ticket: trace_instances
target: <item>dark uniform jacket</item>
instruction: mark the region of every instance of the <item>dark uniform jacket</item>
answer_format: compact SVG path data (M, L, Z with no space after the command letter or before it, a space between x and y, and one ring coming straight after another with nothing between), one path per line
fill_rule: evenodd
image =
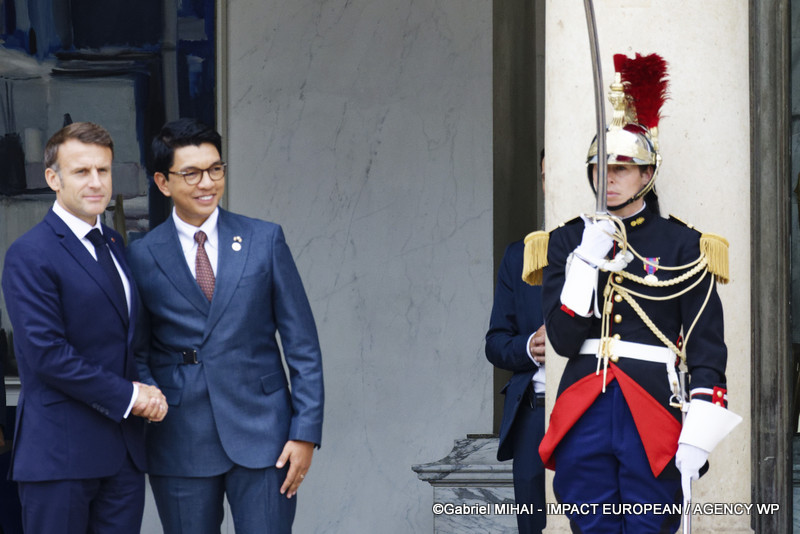
M585 339L600 338L602 320L594 316L583 317L561 305L560 296L565 279L566 259L580 243L584 227L583 221L578 218L551 232L548 248L548 265L544 268L542 294L546 328L551 344L557 353L569 359L559 385L558 396L547 433L539 450L546 467L554 468L553 453L561 438L601 393L604 372L596 373L598 362L594 354L578 354ZM691 377L690 390L725 391L725 371L727 352L724 341L722 307L715 288L708 289L714 275L704 270L704 276L696 286L679 297L660 301L634 297L641 307L668 339L679 346L708 296L708 300L691 333L686 348L687 362ZM673 460L677 448L681 425L681 410L669 406L671 392L664 364L622 357L615 363L609 362L607 382L613 379L618 381L633 415L654 475L679 476ZM643 257L667 267L690 264L700 256L700 233L675 219L664 219L646 209L625 220L628 242ZM616 302L612 298L611 335L625 341L665 347L626 301ZM674 286L656 288L622 279L623 287L646 295L661 296L674 294L698 281L699 274ZM642 278L648 274L642 261L635 257L624 270ZM602 296L609 274L600 270L598 285L599 305L602 310ZM660 280L674 278L686 271L669 271L658 268L654 274ZM711 395L692 395L703 400L711 400Z

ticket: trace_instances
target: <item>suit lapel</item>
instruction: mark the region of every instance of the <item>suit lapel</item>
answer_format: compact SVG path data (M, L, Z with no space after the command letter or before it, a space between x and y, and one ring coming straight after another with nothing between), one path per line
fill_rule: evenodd
M120 266L131 288L131 293L134 293L134 283L132 274L127 264L124 247L122 243L112 234L109 228L104 225L104 236L109 247L113 255ZM131 315L133 311L131 308Z
M170 216L161 226L165 227L156 240L149 244L149 248L154 259L165 276L188 301L204 315L209 314L210 304L192 275L187 265L174 222Z
M120 300L110 280L98 263L91 255L87 249L63 221L50 209L45 219L60 239L60 243L75 260L100 287L109 299L113 306L126 326L129 322L129 314L126 306Z
M138 311L139 301L138 291L134 279L127 263L125 252L123 245L104 227L104 235L108 237L106 240L127 279L130 289L130 310L129 314L130 320L128 331L128 347L132 346L133 339ZM138 376L136 373L136 363L131 351L126 352L126 377Z
M250 228L244 225L225 210L220 209L218 223L218 262L214 295L212 300L204 334L204 340L209 335L229 304L243 272L252 242Z

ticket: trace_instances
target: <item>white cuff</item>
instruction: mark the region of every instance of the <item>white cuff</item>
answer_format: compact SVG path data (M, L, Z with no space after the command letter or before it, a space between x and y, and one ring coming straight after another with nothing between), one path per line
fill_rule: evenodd
M725 437L742 421L742 417L720 406L715 405L709 402L696 399L690 402L688 410L678 442L692 445L708 452L712 451L721 440Z
M530 347L532 338L535 336L536 332L535 332L529 336L527 340L526 347L526 353L532 362L536 364L538 368L542 365L537 361L536 361L530 351Z
M133 391L131 400L127 409L124 414L123 419L127 419L133 407L138 396L139 389L137 384L133 382Z
M590 317L593 312L593 299L596 289L598 277L598 272L596 268L588 264L578 257L573 255L572 260L567 271L560 298L561 302L571 310L582 317Z

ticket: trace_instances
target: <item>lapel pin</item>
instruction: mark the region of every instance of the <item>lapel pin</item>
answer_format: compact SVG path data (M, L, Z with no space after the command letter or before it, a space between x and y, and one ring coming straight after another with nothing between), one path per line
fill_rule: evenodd
M234 236L233 238L233 242L231 246L234 251L236 252L240 251L242 247L241 243L243 239L239 236Z
M242 238L239 236L234 236L233 239L235 242L242 243Z

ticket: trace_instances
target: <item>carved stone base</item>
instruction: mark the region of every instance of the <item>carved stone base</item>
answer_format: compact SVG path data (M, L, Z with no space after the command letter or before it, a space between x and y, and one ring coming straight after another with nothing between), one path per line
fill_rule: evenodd
M516 515L513 510L514 500L512 462L499 462L496 458L498 443L497 437L482 435L468 435L466 439L456 440L452 451L445 457L435 462L411 466L420 479L429 482L434 489L432 508L434 515L434 533L439 534L488 533L517 533Z

